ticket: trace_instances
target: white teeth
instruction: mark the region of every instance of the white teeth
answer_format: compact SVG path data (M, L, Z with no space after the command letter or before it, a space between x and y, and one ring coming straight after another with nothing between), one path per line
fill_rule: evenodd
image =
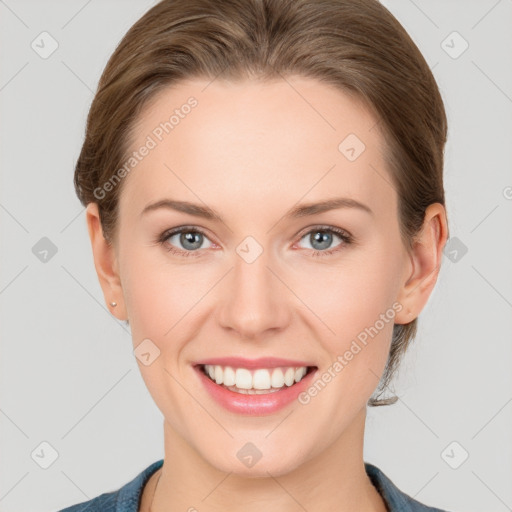
M215 369L215 380L217 384L222 384L223 382L223 374L222 369L220 366L216 366Z
M303 368L296 369L295 376L295 382L298 382L302 380L302 379L306 374L308 370L308 368L306 367L301 367Z
M271 388L271 379L269 371L264 369L259 369L254 372L253 379L253 388L262 390Z
M272 372L271 383L272 387L275 388L281 388L283 387L285 382L284 380L284 376L283 372L281 368L277 368Z
M225 367L223 377L223 384L226 386L234 386L236 382L235 371L230 367Z
M244 368L233 368L228 366L224 367L217 365L205 365L204 368L206 374L214 381L218 384L240 390L250 391L251 395L255 390L268 390L272 392L286 386L290 387L295 383L300 382L307 372L307 367L291 367L267 369L261 368L262 369L251 370Z
M253 379L250 370L238 368L235 373L235 386L241 389L250 389L253 387L252 384ZM222 373L222 369L220 366L216 366L216 372L218 368Z
M294 368L288 368L285 373L284 376L285 384L288 386L290 386L294 384L295 378L295 372Z

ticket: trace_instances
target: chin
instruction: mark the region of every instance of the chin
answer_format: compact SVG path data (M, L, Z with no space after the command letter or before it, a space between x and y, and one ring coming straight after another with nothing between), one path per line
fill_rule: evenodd
M299 449L297 445L286 445L282 443L262 442L255 441L254 444L249 441L238 442L233 440L228 446L220 447L222 451L211 452L211 450L203 451L199 450L199 454L211 465L220 471L250 478L267 478L271 476L276 477L290 473L304 463L305 459L304 450Z

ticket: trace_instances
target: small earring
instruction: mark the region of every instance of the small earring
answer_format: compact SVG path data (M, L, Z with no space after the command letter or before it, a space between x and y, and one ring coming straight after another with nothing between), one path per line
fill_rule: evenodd
M112 307L116 307L117 305L117 303L115 302L110 302L110 306Z

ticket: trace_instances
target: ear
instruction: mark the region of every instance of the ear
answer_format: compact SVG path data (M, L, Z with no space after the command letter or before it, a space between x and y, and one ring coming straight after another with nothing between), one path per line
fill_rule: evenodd
M448 235L446 213L444 206L438 202L428 206L425 213L423 226L416 239L409 255L411 265L407 266L413 270L408 270L409 275L404 275L404 281L396 301L402 304L403 308L395 317L395 324L406 324L417 318L426 304L437 281L441 263L443 251Z
M86 210L86 220L93 253L95 267L105 300L109 309L114 316L120 320L126 320L126 310L123 295L121 282L118 270L118 264L114 246L104 238L100 220L98 207L97 203L88 203ZM109 302L116 302L118 306L112 307Z

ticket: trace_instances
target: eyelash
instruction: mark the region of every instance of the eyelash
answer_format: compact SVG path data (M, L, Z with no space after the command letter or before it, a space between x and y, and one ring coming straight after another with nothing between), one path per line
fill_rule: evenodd
M342 244L332 249L322 251L318 250L312 250L311 256L315 257L320 257L329 256L342 250L348 245L355 243L353 237L345 231L341 229L328 226L317 226L303 234L299 237L299 241L307 235L313 232L323 232L336 234L343 242ZM167 244L167 239L176 234L180 234L184 232L198 233L208 238L207 234L199 228L191 226L184 226L166 231L159 236L156 242L160 244L169 252L180 256L189 257L191 256L196 257L201 256L200 250L190 251L184 251L177 249L171 245Z

